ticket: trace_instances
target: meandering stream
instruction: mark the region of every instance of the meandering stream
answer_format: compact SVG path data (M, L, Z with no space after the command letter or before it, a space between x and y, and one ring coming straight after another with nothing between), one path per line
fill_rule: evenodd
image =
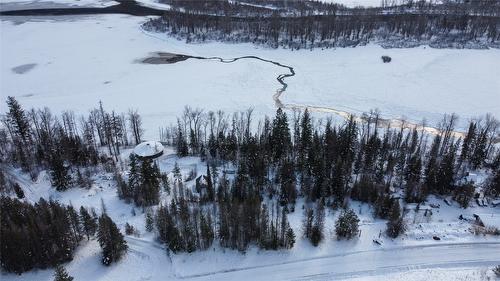
M276 107L291 110L305 110L335 114L347 120L353 118L359 122L368 122L367 118L363 116L358 116L332 107L303 104L285 103L282 100L283 95L287 89L288 85L284 80L295 75L295 71L293 67L282 63L254 56L244 56L227 59L219 57L204 57L158 52L153 56L143 59L141 63L156 64L169 64L191 59L216 60L222 63L232 63L244 59L250 59L257 60L278 66L287 70L286 73L279 74L276 78L281 85L272 96ZM120 3L107 7L79 7L36 9L26 9L6 11L0 11L0 15L7 16L49 16L72 15L95 14L127 14L137 16L157 16L162 15L164 11L158 9L142 6L137 2L130 0L114 0ZM384 128L391 127L396 128L415 129L432 134L438 134L439 130L435 127L422 125L418 123L396 118L378 118L377 127ZM455 131L451 133L457 138L465 136L464 132Z
M284 103L281 99L289 85L284 80L295 75L294 67L271 60L255 56L244 56L226 59L219 57L204 57L170 53L159 52L142 60L143 63L152 64L170 64L175 63L189 59L214 60L224 63L232 63L242 59L254 59L275 65L287 69L287 73L280 74L275 78L281 85L272 96L276 107L288 110L303 110L307 109L311 112L319 112L335 114L347 120L351 118L358 122L368 122L367 118L363 116L358 116L346 111L339 110L333 107L319 106L304 104ZM389 127L393 128L414 129L435 135L441 133L436 127L428 126L406 120L395 118L381 118L379 117L376 125L380 128L385 128ZM451 134L457 138L466 136L464 132L455 131Z

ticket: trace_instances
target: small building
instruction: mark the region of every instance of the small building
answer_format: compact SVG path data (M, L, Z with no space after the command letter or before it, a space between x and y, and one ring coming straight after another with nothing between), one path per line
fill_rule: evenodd
M133 153L140 158L145 159L155 159L162 155L163 155L163 146L160 142L156 141L147 141L139 144L134 148Z
M200 175L197 179L196 177L196 182L195 186L196 188L196 192L200 193L201 194L204 189L205 191L208 187L208 177L204 175Z

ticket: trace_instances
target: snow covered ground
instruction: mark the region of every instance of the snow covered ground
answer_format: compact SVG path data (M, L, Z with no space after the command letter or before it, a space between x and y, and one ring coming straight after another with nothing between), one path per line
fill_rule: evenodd
M430 197L426 206L434 205L440 208L432 208L432 215L423 217L424 205L418 213L411 210L406 213L405 219L409 226L407 233L397 239L391 239L382 234L386 226L386 220L373 219L371 206L354 201L349 205L360 217L360 236L350 241L337 241L333 236L334 225L340 211L327 211L325 240L317 247L313 247L307 239L301 239L302 201L297 203L295 212L290 214L288 218L297 236L297 242L292 250L264 251L252 247L244 254L237 251L222 249L216 245L207 250L188 254L167 255L166 249L154 239L154 234L146 232L144 211L118 199L114 182L110 174L102 174L96 177L94 185L90 189L74 188L61 193L51 187L47 173L42 173L34 184L29 178L15 170L9 170L8 174L15 175L24 190L27 200L35 203L40 197L54 199L66 204L71 204L76 208L82 206L95 208L99 212L104 201L108 213L122 230L127 222L139 230L140 236L126 236L130 249L123 260L109 267L100 264L100 249L95 240L82 241L73 261L65 265L69 273L78 280L175 280L179 279L198 280L309 280L379 280L383 279L392 280L483 280L492 275L491 268L499 262L500 238L492 236L476 236L472 234L472 224L458 218L461 214L467 218L477 213L487 225L500 227L500 207L478 207L474 202L469 209L460 209L454 201L450 207L440 198ZM165 147L164 155L157 159L161 171L171 172L176 162L185 178L194 168L201 175L205 170L205 164L196 157L178 158L171 147ZM5 281L15 280L52 281L53 270L36 270L19 275L3 273L0 278ZM122 150L121 160L126 161L133 148ZM170 202L170 197L162 190L161 202ZM187 188L193 188L194 180L185 184ZM373 244L374 239L380 240L381 245ZM432 240L435 235L441 237L440 241Z
M372 7L376 7L381 6L382 0L320 0L321 2L330 3L335 3L344 5L347 7L355 7L359 6Z
M74 6L97 7L104 7L114 5L119 3L111 0L0 0L0 8L11 9L42 8L49 8L63 5L68 6Z
M497 63L500 59L500 50L460 50L423 47L408 49L384 49L375 45L352 48L292 51L283 49L274 50L249 44L225 44L221 43L187 44L160 34L145 33L139 27L145 18L119 15L40 18L28 22L25 18L3 18L1 22L0 89L3 101L8 94L14 96L26 107L47 106L56 112L67 110L85 113L102 99L106 109L114 109L118 112L125 112L130 108L137 108L143 117L148 138L157 138L157 128L173 122L186 105L212 110L221 109L230 112L254 107L257 115L274 115L275 108L272 96L279 86L275 77L287 70L258 60L242 60L229 64L223 64L216 61L190 60L168 65L148 65L137 62L153 52L159 51L202 56L217 56L228 58L246 55L255 55L295 67L296 76L286 79L289 87L282 97L284 103L302 104L335 108L355 113L379 108L385 117L405 117L418 122L424 118L434 125L441 119L442 114L456 112L462 117L460 125L464 127L468 119L489 112L500 118L500 81L497 74ZM384 65L380 58L382 54L392 56L392 62ZM27 70L19 73L19 67ZM2 105L0 113L6 109Z
M84 114L102 100L106 109L124 113L130 108L137 108L142 116L148 138L157 138L157 128L175 121L186 105L212 110L221 109L230 112L254 107L257 115L273 115L275 110L272 96L279 85L275 79L284 69L271 64L255 60L242 60L228 64L207 60L189 60L167 65L141 64L139 60L159 51L201 56L218 56L226 58L253 55L293 66L297 75L286 80L289 86L282 98L283 102L328 107L359 113L378 107L384 116L396 117L403 116L416 121L426 118L434 125L446 113L457 112L462 118L461 127L470 118L490 112L500 119L500 80L497 73L500 50L456 50L422 47L410 49L384 49L375 45L354 48L302 51L277 50L246 44L189 44L158 34L145 33L139 27L145 18L118 15L40 18L28 21L24 18L3 18L0 23L0 81L1 115L5 110L4 101L8 94L14 96L26 107L48 107L57 112L70 109ZM492 276L491 266L500 262L500 239L489 236L473 236L471 223L457 219L461 215L471 217L477 213L487 225L500 227L500 208L475 206L464 210L454 203L450 207L440 198L431 197L427 203L441 206L433 209L431 217L410 209L405 217L410 226L406 234L394 241L382 235L386 221L373 218L371 208L358 202L350 203L361 219L361 236L353 241L337 241L332 238L333 224L339 212L328 211L326 226L328 237L317 249L304 239L299 239L291 251L260 251L253 247L245 254L217 247L201 252L168 256L164 249L144 227L144 214L138 209L132 214L133 206L118 199L111 175L101 174L90 189L75 188L62 193L51 188L47 174L42 173L34 184L25 176L19 178L28 200L35 202L41 197L56 199L64 203L101 209L101 198L105 203L109 214L122 230L127 222L138 228L141 237L127 236L130 251L120 263L107 268L100 264L100 250L95 240L83 241L73 260L65 266L77 280L174 280L180 278L203 280L335 280L342 279L365 280L483 280ZM167 148L158 160L161 171L171 171L177 161L185 176L194 168L199 172L205 171L205 166L196 157L176 158L172 148ZM9 274L0 275L0 280L52 280L52 270L37 270L20 276ZM301 237L302 201L298 201L296 212L288 216L297 236ZM381 62L380 55L390 55L393 61L387 65ZM127 159L129 149L123 151L122 159ZM379 239L383 245L374 244L373 239ZM97 1L81 0L89 5ZM433 236L440 236L440 241L433 240ZM169 200L164 193L161 200ZM53 0L61 3L67 0Z

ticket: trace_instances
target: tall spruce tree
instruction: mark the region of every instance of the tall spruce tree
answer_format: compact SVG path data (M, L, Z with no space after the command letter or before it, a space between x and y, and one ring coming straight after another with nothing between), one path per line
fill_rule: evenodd
M160 181L161 175L158 167L156 163L149 159L145 159L142 161L141 172L141 177L142 181L141 184L143 193L143 197L145 205L148 206L158 204L159 200Z
M400 207L399 200L395 200L393 204L389 213L389 220L387 223L387 227L386 232L389 237L394 238L398 237L398 236L404 232L406 227L405 226L402 215L400 209Z
M287 116L280 107L276 112L276 116L274 120L273 120L271 136L271 149L273 156L274 161L278 161L282 159L287 156L291 147L291 138L289 126Z
M52 185L56 187L56 190L61 191L67 190L71 184L71 177L69 174L69 168L65 165L63 160L59 152L54 152L52 158L50 162L50 167L51 171L50 172Z
M85 209L82 205L80 208L80 219L82 223L83 229L83 231L87 237L89 241L90 237L94 235L97 229L97 222L96 218L89 214L89 213L86 208Z
M107 266L114 262L118 261L126 252L128 248L127 244L115 223L113 221L106 213L103 213L99 219L98 232L97 237L102 250L102 263Z

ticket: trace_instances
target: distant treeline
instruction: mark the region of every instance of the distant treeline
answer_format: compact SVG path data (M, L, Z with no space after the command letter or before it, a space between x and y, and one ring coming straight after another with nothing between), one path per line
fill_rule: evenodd
M212 40L235 42L249 42L276 47L281 46L293 49L312 48L316 47L325 48L339 46L353 46L379 40L382 44L395 47L428 44L435 47L476 47L497 46L500 38L500 2L495 0L462 2L450 1L443 4L431 4L421 1L410 1L406 5L390 6L379 8L361 8L349 9L337 6L313 2L291 2L278 9L263 8L265 3L258 5L245 5L220 1L171 1L172 5L180 8L166 11L164 16L145 22L144 27L147 31L165 32L190 42ZM280 2L268 1L269 6L276 7Z

